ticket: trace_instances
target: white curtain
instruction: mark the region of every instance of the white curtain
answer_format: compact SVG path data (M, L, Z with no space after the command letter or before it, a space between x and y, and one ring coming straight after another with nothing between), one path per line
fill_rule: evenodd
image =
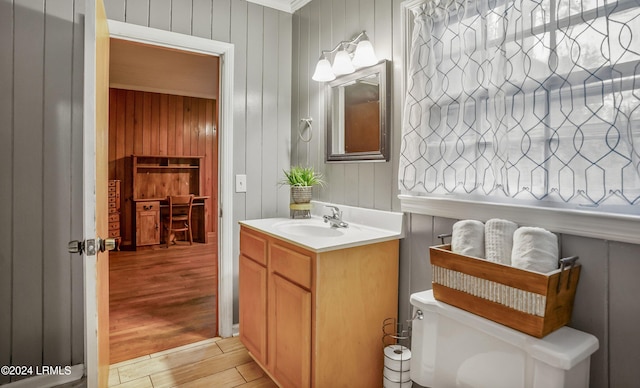
M557 202L581 206L640 205L640 0L603 3L597 0L550 1L518 0L435 0L426 2L415 16L404 107L399 176L401 192L422 195L452 195L459 197Z

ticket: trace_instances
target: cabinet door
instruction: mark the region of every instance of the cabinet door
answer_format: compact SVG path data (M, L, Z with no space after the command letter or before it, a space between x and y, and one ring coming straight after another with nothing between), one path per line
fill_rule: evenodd
M263 365L267 365L267 341L266 337L267 323L267 269L263 266L250 259L241 253L239 260L239 314L240 336L241 341L255 358Z
M277 274L272 273L269 294L270 311L269 320L269 368L277 381L285 388L304 388L310 386L311 355L311 293Z
M136 246L152 245L160 243L160 210L159 202L145 202L136 204Z

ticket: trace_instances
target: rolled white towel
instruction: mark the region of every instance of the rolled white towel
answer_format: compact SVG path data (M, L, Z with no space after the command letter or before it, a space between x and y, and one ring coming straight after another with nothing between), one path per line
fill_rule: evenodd
M485 250L484 245L484 225L482 222L475 220L462 220L454 223L452 230L452 239L451 246L452 252L464 255L480 258L484 258L484 254Z
M545 273L552 271L558 268L558 256L559 254L557 236L554 234L544 229L535 227L520 227L515 232L513 238L512 263L514 267Z
M485 224L485 258L489 261L510 265L513 246L513 234L518 229L518 225L512 221L500 219L490 219Z

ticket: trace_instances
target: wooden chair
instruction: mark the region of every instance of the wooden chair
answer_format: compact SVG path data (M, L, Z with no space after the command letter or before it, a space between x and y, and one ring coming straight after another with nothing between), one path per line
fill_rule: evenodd
M172 241L172 235L176 232L185 232L185 240L188 232L189 243L192 245L193 241L191 221L192 210L194 195L181 195L179 196L168 196L169 208L168 214L165 218L165 228L167 231L166 244L167 248Z

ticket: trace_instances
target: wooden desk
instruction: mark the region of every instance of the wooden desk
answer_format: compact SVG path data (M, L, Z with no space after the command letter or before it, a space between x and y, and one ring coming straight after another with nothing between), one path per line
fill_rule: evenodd
M135 243L136 247L141 246L156 245L161 243L162 234L162 220L164 216L168 214L168 198L145 198L143 199L134 199L134 205L135 219L134 217ZM192 211L192 223L194 241L203 243L207 243L207 235L205 225L206 201L210 196L195 196Z

